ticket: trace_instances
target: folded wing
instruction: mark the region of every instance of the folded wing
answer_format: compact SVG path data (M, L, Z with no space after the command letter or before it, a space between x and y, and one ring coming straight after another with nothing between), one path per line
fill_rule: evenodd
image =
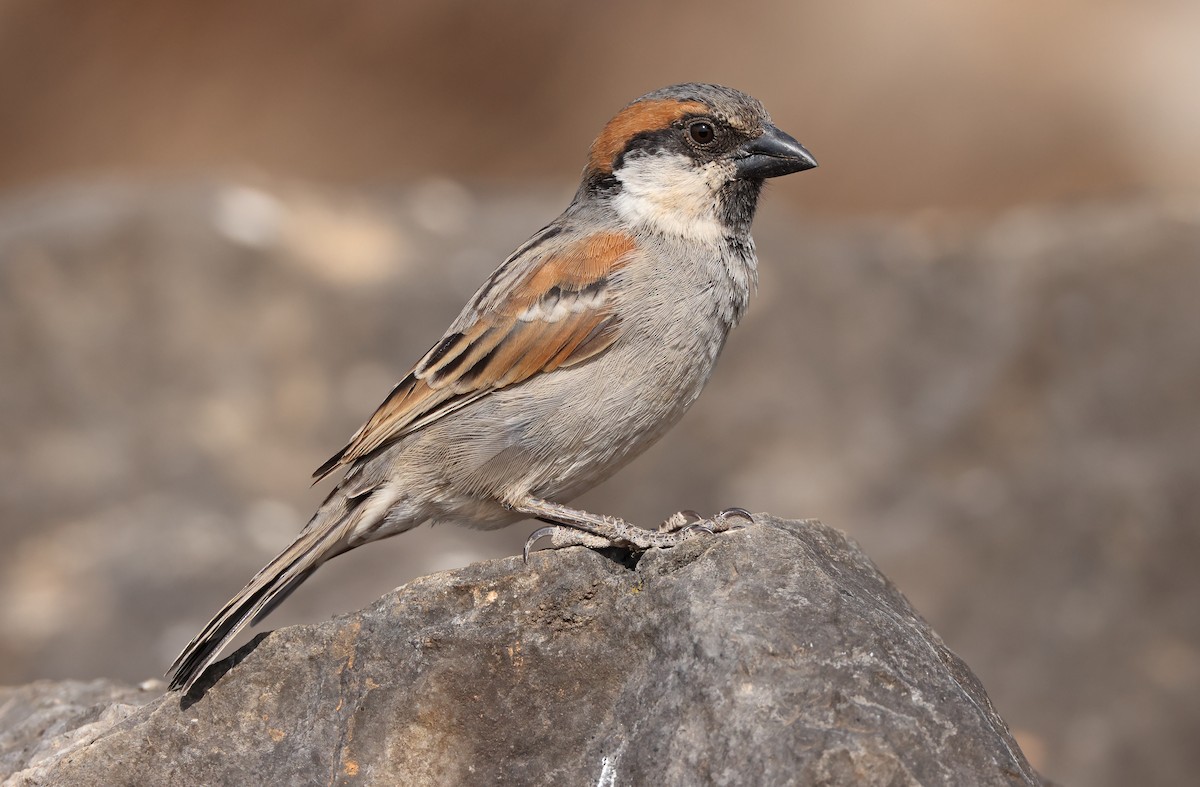
M577 364L602 352L618 338L622 326L613 306L613 278L629 260L636 248L632 237L607 231L552 246L530 244L506 261L476 295L467 311L398 385L347 445L313 474L317 481L338 467L356 461L402 437L424 427L491 392L519 383L536 375Z

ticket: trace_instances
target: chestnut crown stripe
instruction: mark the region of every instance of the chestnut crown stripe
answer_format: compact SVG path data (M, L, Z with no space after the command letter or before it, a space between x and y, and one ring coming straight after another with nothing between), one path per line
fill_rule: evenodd
M669 99L641 101L628 106L619 112L606 126L591 147L588 170L594 173L607 175L611 173L614 161L624 149L628 141L640 134L667 128L673 123L689 115L709 113L711 108L700 102Z

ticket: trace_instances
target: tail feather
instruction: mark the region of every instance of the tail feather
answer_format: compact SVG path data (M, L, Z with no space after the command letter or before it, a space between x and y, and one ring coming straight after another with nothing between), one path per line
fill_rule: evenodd
M279 604L324 562L348 549L343 540L344 528L334 521L323 527L315 527L315 520L296 540L255 575L246 586L223 607L177 657L168 670L171 675L170 688L188 690L217 658L220 652L248 623L257 622Z
M250 627L256 626L269 615L309 577L315 572L318 566L314 566L299 574L278 590L252 617L249 622ZM333 557L335 555L328 555L326 559Z

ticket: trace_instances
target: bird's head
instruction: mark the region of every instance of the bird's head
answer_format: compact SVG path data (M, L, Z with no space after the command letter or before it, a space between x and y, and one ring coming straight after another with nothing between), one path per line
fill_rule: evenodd
M692 83L671 86L649 93L626 106L610 121L592 145L579 197L609 201L622 220L644 230L708 241L731 235L747 235L764 179L817 167L816 161L799 142L773 125L761 102L736 90L716 85Z

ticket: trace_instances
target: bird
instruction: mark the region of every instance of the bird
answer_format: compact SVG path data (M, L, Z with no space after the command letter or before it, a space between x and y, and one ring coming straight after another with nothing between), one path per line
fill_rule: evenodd
M168 670L171 688L188 692L244 625L258 623L327 560L362 545L429 523L453 522L480 529L496 529L530 517L546 524L525 545L549 536L552 546L616 546L632 550L670 547L701 533L729 529L740 508L706 519L692 512L677 513L655 531L570 507L568 501L610 476L671 428L700 395L731 330L743 316L757 283L757 258L750 228L765 180L817 167L816 159L793 137L776 127L760 101L738 90L714 84L686 83L654 90L626 105L609 121L591 145L579 188L564 212L529 238L492 272L437 343L421 358L345 446L314 472L314 483L341 469L343 475L293 542L256 574L187 645Z

